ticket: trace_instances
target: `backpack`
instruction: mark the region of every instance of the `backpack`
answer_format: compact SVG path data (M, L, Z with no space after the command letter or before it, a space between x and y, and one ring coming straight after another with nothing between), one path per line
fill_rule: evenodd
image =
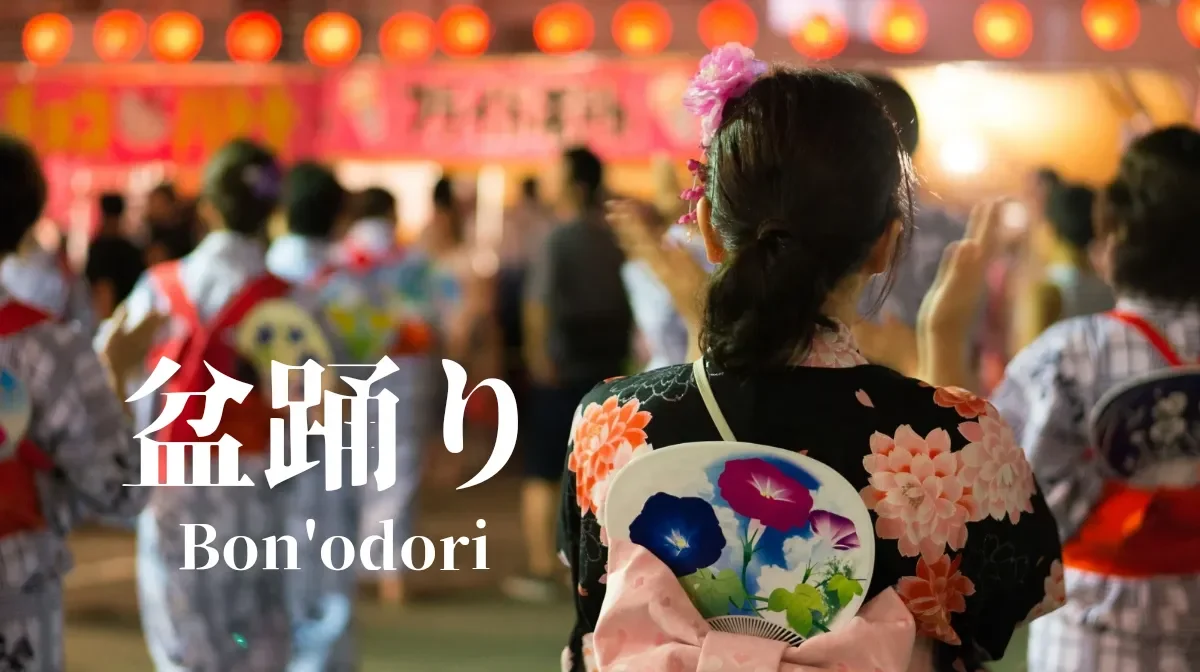
M257 389L240 403L225 404L218 429L209 437L197 437L191 423L202 418L206 401L201 395L189 398L177 419L158 433L154 440L165 443L213 442L227 433L240 443L242 454L264 454L270 447L270 417L284 417L270 405L270 363L273 359L294 366L311 359L327 363L330 349L319 329L301 308L285 298L292 288L288 283L268 273L251 280L209 322L203 322L182 286L179 262L161 263L151 269L151 276L169 303L169 312L184 328L153 351L147 368L151 371L160 358L165 357L179 363L180 369L166 384L165 392L205 392L214 381L207 368L241 381L253 384ZM167 465L166 446L160 446L159 483L166 483Z
M600 669L751 669L776 670L791 664L815 670L875 669L893 672L907 671L915 642L915 619L892 588L865 602L874 567L874 530L870 514L854 486L832 468L797 452L737 441L714 398L702 360L693 364L694 380L722 440L668 446L635 457L611 478L603 514L609 549L607 589L592 644ZM801 541L806 562L785 560L784 544Z
M1142 578L1158 576L1200 574L1200 403L1200 362L1186 363L1155 327L1136 314L1113 310L1106 315L1140 332L1169 366L1129 380L1103 394L1089 415L1089 430L1105 483L1100 499L1077 534L1063 549L1064 564L1071 568L1111 576Z
M50 474L55 466L50 458L27 437L32 409L29 394L21 381L7 369L0 369L0 494L0 539L19 533L40 531L46 527L37 480L38 474ZM0 337L11 336L43 322L52 321L50 316L36 309L17 302L10 301L0 306Z

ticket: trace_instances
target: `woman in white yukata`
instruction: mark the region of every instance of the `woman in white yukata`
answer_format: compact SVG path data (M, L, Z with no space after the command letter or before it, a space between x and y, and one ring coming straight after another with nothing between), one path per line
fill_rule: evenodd
M1195 270L1200 228L1200 132L1179 126L1152 132L1135 142L1122 158L1117 179L1105 194L1109 213L1099 228L1108 248L1107 268L1118 299L1115 312L1069 318L1049 328L1011 362L992 402L1011 425L1045 491L1064 543L1064 568L1057 565L1053 590L1066 597L1066 607L1030 624L1029 672L1182 672L1195 669L1200 656L1200 560L1194 552L1180 552L1199 543L1196 506L1183 513L1169 507L1175 497L1198 497L1195 398L1166 396L1140 413L1155 426L1126 442L1092 431L1099 403L1140 380L1154 397L1164 396L1154 388L1176 366L1175 381L1197 374L1188 366L1200 361L1200 277ZM1129 494L1150 498L1140 511L1122 506ZM1167 515L1167 534L1155 533ZM1131 444L1141 447L1131 453L1121 452Z
M22 241L18 249L0 262L0 283L18 300L47 312L57 321L75 323L89 337L95 332L97 325L87 284L83 278L72 271L66 263L53 252L42 247L33 235L31 230Z
M117 393L131 368L140 364L162 319L155 315L110 340L97 358L88 338L76 325L60 324L38 307L22 303L6 289L0 289L0 490L4 506L0 508L0 669L18 672L60 672L64 671L62 582L72 563L65 536L83 519L94 516L133 516L143 507L149 490L123 486L139 481L140 451ZM0 259L15 254L45 206L46 184L37 159L28 147L16 139L0 136L0 198L5 205L0 232Z
M414 501L421 476L421 450L428 432L436 425L432 415L439 387L433 383L440 372L433 354L438 328L437 311L433 301L435 275L432 260L420 251L399 248L396 237L397 204L393 194L375 186L359 194L354 205L354 220L341 246L335 250L331 275L321 283L322 301L335 307L365 306L354 315L344 315L356 331L365 330L364 339L346 339L356 363L371 366L387 355L399 370L374 385L373 396L385 390L396 397L396 483L381 491L373 481L363 488L358 528L360 541L384 533L383 521L392 521L393 557L399 563L401 545L413 532ZM377 583L381 601L395 605L404 602L403 566L397 563L395 571L358 568L361 579ZM372 474L378 465L378 450L372 450ZM363 324L372 314L382 322L378 325ZM373 415L379 406L371 404Z
M222 558L209 570L181 571L185 563L184 524L209 524L216 532L211 547L220 551L228 540L240 534L257 541L287 533L288 514L299 478L268 487L264 476L269 455L241 448L239 470L254 482L254 487L157 486L138 525L139 589L143 625L153 663L159 672L273 672L289 668L293 647L293 625L285 592L287 571L265 569L264 552L260 547L257 562L244 571L232 569ZM281 176L275 157L266 148L242 139L226 145L210 160L204 175L200 211L211 233L178 262L178 285L205 328L248 286L267 277L264 240L268 220L279 201ZM283 359L282 353L297 353L296 361L314 359L326 366L339 358L331 352L336 342L328 329L294 317L295 324L260 325L256 331L257 343L271 351L271 359ZM170 312L172 305L154 268L137 283L126 304L133 319L151 310ZM297 305L296 315L311 315L316 309L305 290L290 288L286 298ZM159 403L142 404L138 427L145 427L161 410ZM232 560L239 566L247 565L246 546L239 544ZM196 554L197 564L208 561L202 550ZM313 539L324 541L326 532L318 529Z
M295 499L288 512L290 532L307 550L299 572L289 572L289 594L296 632L291 671L356 670L356 651L351 625L355 598L354 571L336 571L325 566L320 556L320 540L336 535L356 540L358 532L358 511L362 489L350 486L351 452L342 452L343 487L327 491L325 469L313 469L295 478ZM287 231L273 241L265 256L268 270L278 277L311 290L320 304L320 286L331 263L334 241L346 213L348 195L329 168L313 162L299 162L288 171L283 190L283 204ZM309 436L309 459L319 461L324 459L325 441L321 436ZM314 542L304 543L306 520L313 519L321 533ZM356 375L352 369L339 369L338 375ZM324 320L324 306L314 316ZM343 441L351 436L347 425ZM359 363L346 360L337 364Z

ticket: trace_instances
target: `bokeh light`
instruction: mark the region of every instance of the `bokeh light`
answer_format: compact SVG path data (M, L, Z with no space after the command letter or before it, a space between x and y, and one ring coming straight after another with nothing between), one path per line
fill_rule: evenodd
M187 12L168 12L158 17L150 26L150 50L154 57L161 61L171 63L186 63L194 59L203 45L203 26L197 17Z
M282 29L276 18L267 12L255 11L242 14L232 21L226 33L226 46L230 58L236 62L253 63L268 63L279 53L282 41Z
M647 1L635 0L620 6L614 15L612 25L613 38L620 49L626 54L632 56L648 56L658 54L668 46L672 36L673 28L670 15L659 3Z
M880 0L875 6L872 13L871 30L872 40L884 51L896 54L912 54L918 52L925 44L928 29L927 16L922 6L914 0Z
M399 12L387 20L380 30L380 50L385 59L392 61L411 62L423 60L431 56L435 49L434 30L434 21L428 16L415 12Z
M492 27L486 12L477 7L464 5L452 7L443 12L438 22L438 32L442 51L448 55L456 57L476 57L485 54L492 36Z
M1033 39L1033 20L1026 6L1017 0L990 0L979 7L975 15L974 29L977 40L986 53L998 58L1013 58L1021 55L1027 51Z
M22 38L24 51L27 59L34 64L41 66L53 65L63 60L69 53L73 39L73 29L70 20L61 14L53 13L44 13L31 18L24 27Z
M845 23L838 17L833 17L823 14L814 14L804 19L789 35L789 42L798 53L812 60L823 60L835 57L843 51L848 44L849 36Z
M559 2L543 8L536 16L533 27L534 40L540 50L548 54L565 54L586 50L592 45L595 32L593 16L586 8L574 2Z
M701 41L710 49L727 43L734 42L750 47L754 46L758 36L758 21L754 10L741 0L713 0L702 9L698 16L698 31Z
M1105 51L1118 51L1128 48L1136 41L1140 28L1140 8L1135 0L1086 0L1082 10L1082 21L1087 34L1096 46Z
M122 62L131 60L136 57L143 47L146 39L146 23L139 14L128 10L112 10L98 17L93 28L93 43L97 56L102 60L108 62Z
M361 47L361 29L357 21L347 14L339 12L327 12L314 17L305 29L304 42L305 51L311 63L324 67L340 66L350 63L357 55Z

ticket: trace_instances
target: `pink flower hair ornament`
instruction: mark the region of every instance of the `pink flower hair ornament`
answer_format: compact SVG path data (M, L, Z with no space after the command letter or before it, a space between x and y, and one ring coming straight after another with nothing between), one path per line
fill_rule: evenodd
M715 49L701 60L699 70L690 82L683 99L685 109L701 119L701 149L708 149L721 123L724 107L729 101L744 95L756 79L767 72L769 67L766 62L756 59L752 50L738 43L729 43ZM680 225L696 223L695 204L703 195L708 174L703 163L696 160L690 160L687 167L693 175L693 186L681 193L681 199L690 203L688 212L679 219Z

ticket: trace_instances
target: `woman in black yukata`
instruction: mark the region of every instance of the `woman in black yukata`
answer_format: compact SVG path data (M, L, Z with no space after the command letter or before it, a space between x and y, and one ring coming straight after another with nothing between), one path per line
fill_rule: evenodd
M738 440L796 450L833 467L860 491L876 525L875 568L867 599L892 586L914 616L920 649L936 671L974 672L982 662L1001 658L1016 626L1059 605L1045 590L1060 549L1055 523L1012 432L988 402L958 388L937 388L865 361L847 325L856 318L859 295L870 276L888 272L909 234L914 176L892 121L866 80L849 74L761 65L744 49L742 65L717 52L704 62L684 104L704 118L706 165L697 167L697 224L710 260L720 266L709 284L701 335L703 365L717 401ZM607 490L614 474L634 458L657 447L720 439L695 383L692 365L686 363L604 383L584 398L575 415L563 485L561 547L576 586L577 620L562 661L564 670L595 670L591 639L605 596L607 550L602 521ZM611 218L637 217L627 204L614 204Z

